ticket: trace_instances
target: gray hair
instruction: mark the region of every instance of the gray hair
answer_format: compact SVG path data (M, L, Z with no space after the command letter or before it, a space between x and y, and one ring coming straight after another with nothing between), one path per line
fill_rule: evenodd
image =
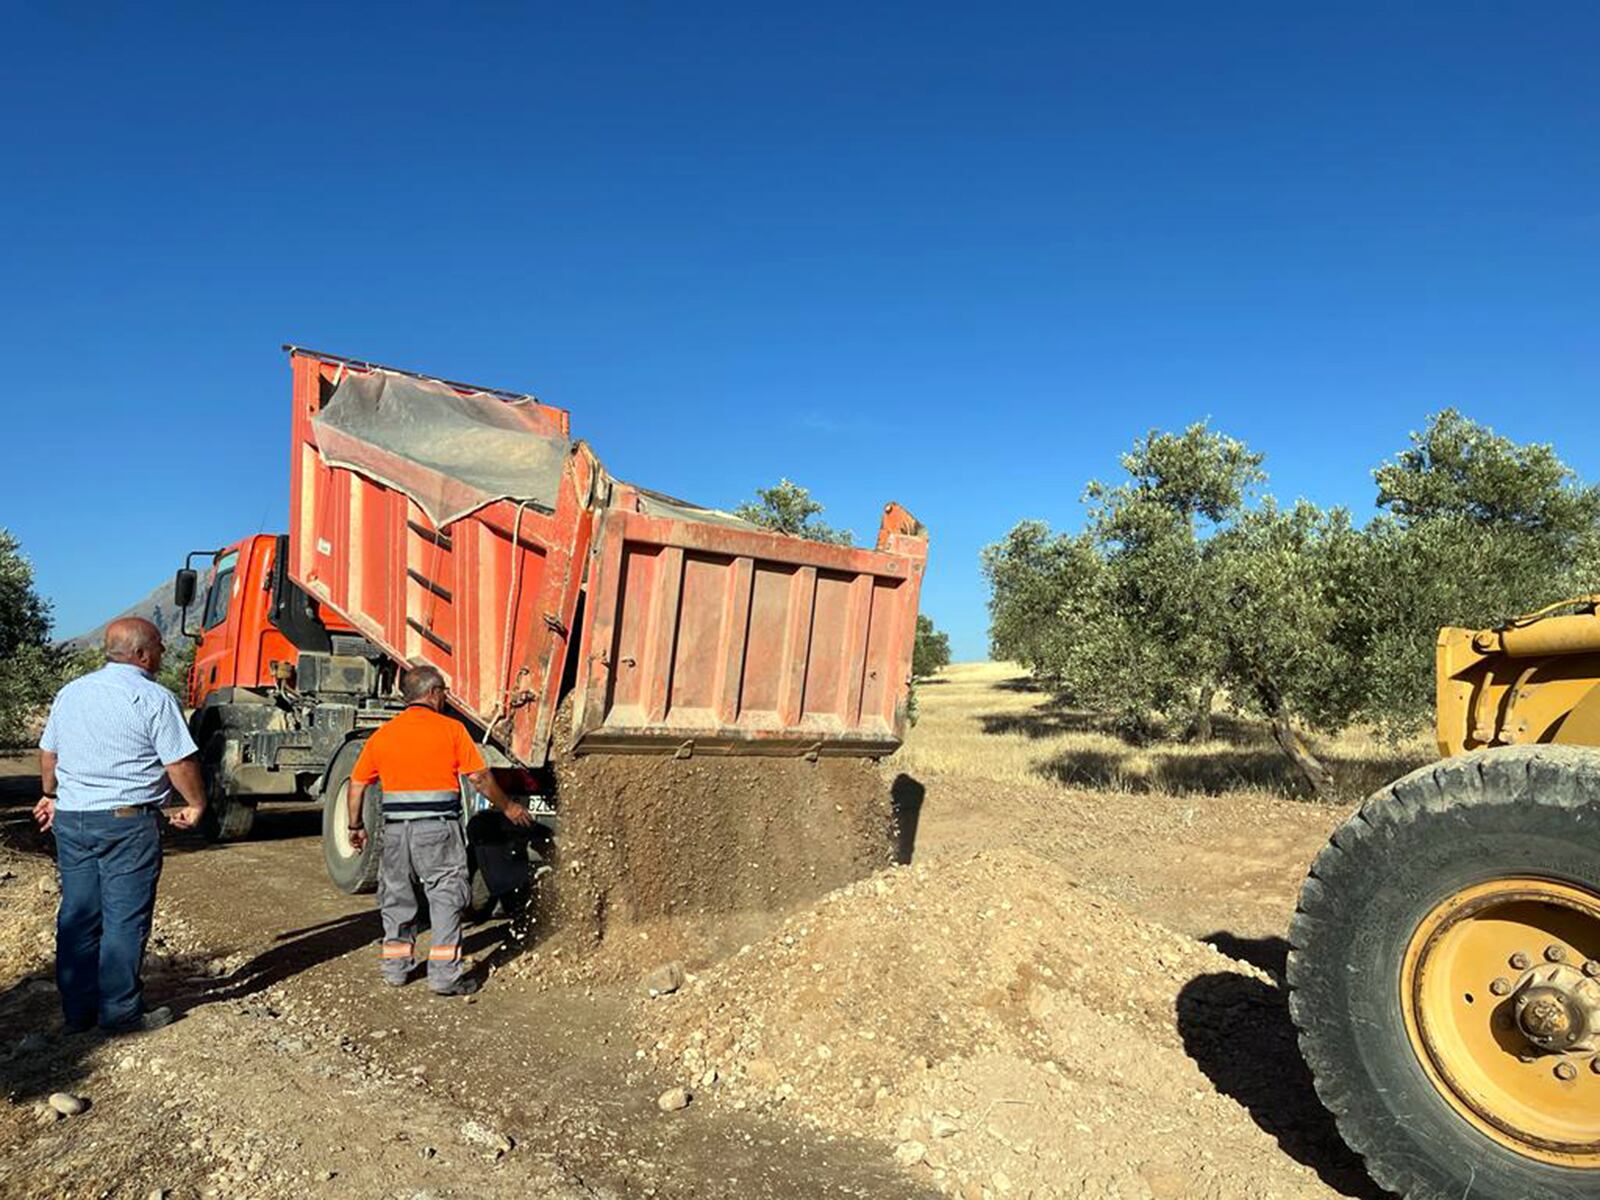
M442 673L434 666L425 664L407 668L401 680L401 696L408 704L419 702L436 689L441 691L445 690L445 683Z

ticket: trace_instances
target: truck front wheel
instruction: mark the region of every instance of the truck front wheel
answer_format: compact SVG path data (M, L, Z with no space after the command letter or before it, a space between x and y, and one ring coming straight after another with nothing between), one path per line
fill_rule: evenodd
M363 743L357 741L346 744L339 752L329 770L323 790L322 842L328 874L335 886L347 894L369 893L375 890L378 876L382 830L381 785L376 781L367 787L363 800L363 824L367 834L366 845L359 851L353 846L348 829L348 802L350 776Z
M253 827L256 809L255 800L234 794L230 787L232 773L242 760L242 747L238 741L218 732L208 738L202 760L202 769L207 795L206 809L201 819L201 829L206 839L216 842L240 841L248 837Z

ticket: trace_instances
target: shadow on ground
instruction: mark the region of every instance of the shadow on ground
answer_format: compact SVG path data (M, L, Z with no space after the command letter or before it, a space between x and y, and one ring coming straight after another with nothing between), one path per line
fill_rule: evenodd
M380 934L376 909L279 934L270 947L227 974L217 976L213 964L228 954L224 949L174 956L152 954L146 961L147 1004L170 1004L181 1013L212 1002L243 999L320 964L374 942ZM61 1033L58 994L50 976L33 974L16 981L0 994L0 1092L25 1100L70 1088L87 1074L86 1056L105 1040L98 1031L68 1036ZM7 756L0 779L0 846L33 860L47 872L54 855L53 837L36 829L31 813L40 785L30 756ZM321 813L315 806L264 806L251 841L270 841L318 835ZM168 856L200 851L227 854L230 846L211 846L198 834L166 829L162 847ZM23 873L30 887L32 870Z
M0 1092L20 1103L44 1097L55 1091L72 1091L74 1084L88 1075L87 1055L101 1042L98 1032L65 1036L59 1032L60 1018L54 981L48 978L29 977L0 992L0 1026L6 1033L0 1048Z
M1276 747L1251 748L1212 743L1202 748L1168 751L1156 746L1115 752L1099 748L1072 749L1038 764L1037 773L1054 782L1081 789L1105 789L1134 793L1147 793L1219 795L1236 791L1263 791L1295 799L1313 798L1296 769ZM1338 795L1351 800L1366 796L1430 760L1420 753L1378 751L1358 756L1326 751L1321 758L1333 773Z
M239 967L221 976L204 980L196 987L193 982L177 984L170 999L176 1009L185 1012L211 1003L244 999L319 965L374 943L381 935L380 920L376 909L342 916L310 926L278 934L271 946ZM183 964L176 964L170 973L193 980L200 970L186 971ZM152 989L153 999L162 999L160 991Z
M1250 964L1280 980L1285 977L1289 944L1285 939L1275 937L1263 938L1242 937L1227 931L1218 931L1198 939L1211 945L1227 957Z
M1029 675L1024 674L996 681L989 685L998 690L1018 693L1046 695L1049 691L1049 686Z
M1149 793L1216 795L1239 790L1259 790L1296 798L1309 794L1301 777L1260 723L1223 713L1213 717L1213 737L1205 743L1147 742L1132 737L1105 717L1050 702L1028 711L982 714L978 719L985 734L1024 736L1034 740L1093 734L1092 744L1070 748L1037 764L1036 771L1046 779L1074 788ZM1320 756L1333 773L1339 793L1350 798L1363 797L1430 760L1428 753L1406 747L1389 747L1379 742L1356 753L1339 746L1317 748Z
M1181 990L1177 1004L1178 1025L1185 1049L1218 1091L1242 1105L1261 1129L1273 1137L1286 1154L1315 1171L1324 1184L1346 1196L1367 1200L1380 1200L1389 1195L1371 1181L1360 1158L1343 1143L1332 1118L1316 1097L1311 1074L1301 1057L1283 989L1239 972L1218 972L1195 977ZM1289 946L1282 938L1248 939L1221 932L1204 939L1232 956L1271 971L1281 971Z
M271 947L225 975L214 976L211 969L218 951L164 959L147 967L147 1005L169 1004L179 1016L211 1003L242 1000L314 967L372 943L380 935L376 911L353 914L278 935ZM0 1092L24 1101L68 1089L88 1073L84 1058L107 1038L98 1031L73 1035L62 1034L55 984L47 977L30 975L0 994L0 1027L16 1037L0 1047Z
M891 787L893 861L900 865L909 864L913 858L920 816L926 793L925 786L910 775L902 773L896 776Z
M292 803L274 802L260 805L248 841L257 843L311 837L320 838L322 826L321 803Z

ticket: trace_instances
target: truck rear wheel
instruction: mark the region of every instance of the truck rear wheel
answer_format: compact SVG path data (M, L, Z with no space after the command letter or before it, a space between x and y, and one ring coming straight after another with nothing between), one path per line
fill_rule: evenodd
M1378 1184L1413 1200L1479 1195L1564 1200L1600 1193L1600 753L1582 748L1540 746L1481 751L1419 770L1372 797L1319 854L1303 887L1291 934L1291 1009L1319 1095Z
M348 799L350 776L363 743L356 741L348 743L339 751L330 767L323 790L322 842L328 874L335 886L347 894L371 893L376 888L379 868L382 831L381 784L375 781L367 787L363 800L363 824L367 833L366 845L359 851L352 845L348 828Z

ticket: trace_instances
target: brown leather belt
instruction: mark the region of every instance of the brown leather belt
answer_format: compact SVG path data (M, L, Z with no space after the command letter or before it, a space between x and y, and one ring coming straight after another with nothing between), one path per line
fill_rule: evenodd
M121 806L111 810L114 817L121 818L134 818L153 811L153 805L139 805L137 806Z

